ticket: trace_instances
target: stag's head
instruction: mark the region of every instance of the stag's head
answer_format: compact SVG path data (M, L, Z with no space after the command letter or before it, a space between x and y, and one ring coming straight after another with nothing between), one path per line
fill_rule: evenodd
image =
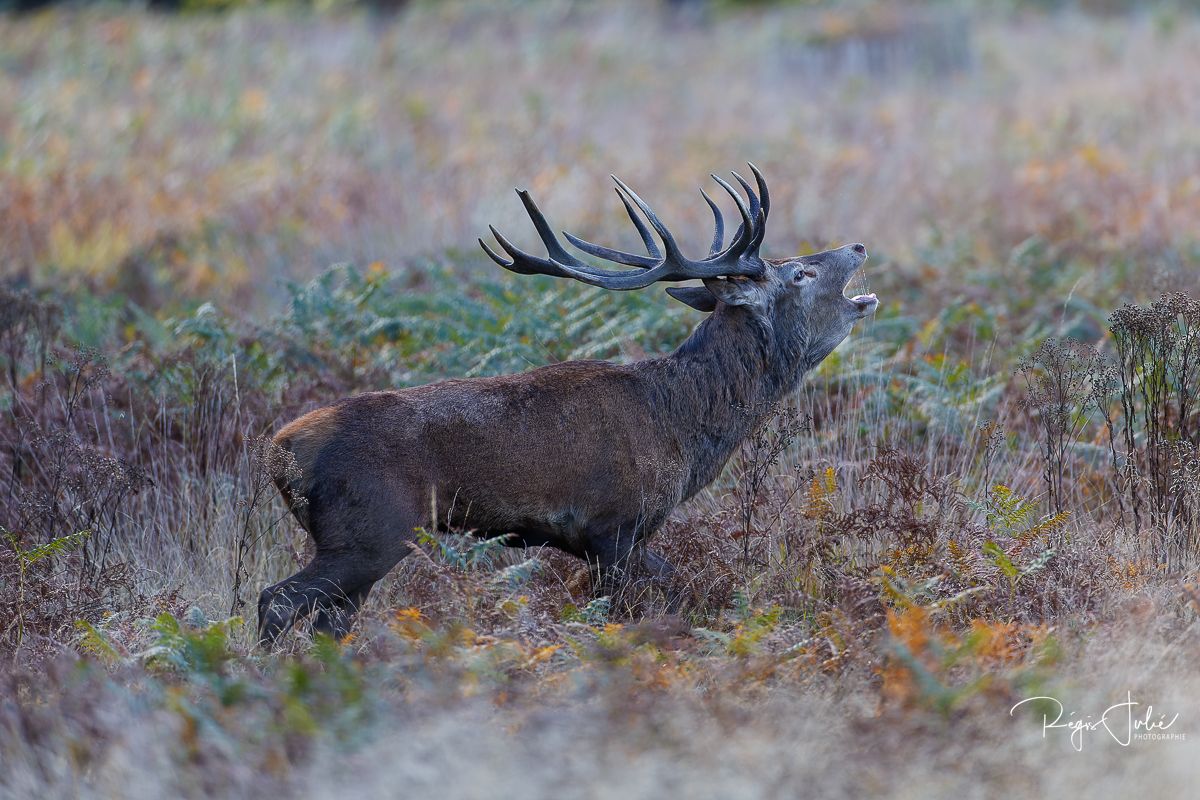
M757 189L736 172L732 174L745 192L745 198L729 183L714 174L713 179L734 201L742 219L729 245L724 244L725 221L717 204L700 189L714 216L715 231L707 257L695 261L684 256L672 235L649 206L621 180L613 176L618 194L646 247L647 256L593 244L564 232L568 241L586 254L634 269L612 270L597 268L566 251L527 191L517 191L547 251L547 258L532 255L515 247L493 227L492 234L511 260L501 257L480 239L481 246L496 263L513 272L570 278L605 289L628 290L644 288L656 282L702 281L700 286L668 287L669 295L700 311L749 316L782 338L799 343L803 364L813 366L830 353L849 333L855 321L873 314L879 304L874 294L846 297L846 287L868 258L865 246L860 243L790 259L766 259L759 255L770 207L770 197L763 174L751 163Z

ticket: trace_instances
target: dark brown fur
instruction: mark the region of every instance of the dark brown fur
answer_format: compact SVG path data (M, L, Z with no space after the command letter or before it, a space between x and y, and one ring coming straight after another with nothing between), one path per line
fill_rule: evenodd
M316 629L341 635L371 586L407 554L417 528L465 528L486 536L511 534L511 545L550 545L595 563L607 581L615 578L638 545L664 522L673 509L712 481L757 421L847 334L853 321L865 315L864 301L845 299L841 290L865 257L860 245L771 264L762 280L706 280L716 309L674 354L624 365L589 360L562 363L515 375L442 382L414 388L357 395L304 416L283 428L274 440L294 455L303 475L295 482L281 477L279 488L316 544L316 557L301 572L263 591L260 601L260 635L268 643L293 624L297 617L317 609Z

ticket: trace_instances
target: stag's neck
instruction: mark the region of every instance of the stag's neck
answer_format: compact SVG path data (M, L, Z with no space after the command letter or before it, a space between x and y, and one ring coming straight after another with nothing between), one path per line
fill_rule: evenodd
M688 498L715 479L738 446L797 384L805 369L800 333L780 336L743 309L723 305L710 315L674 353L660 361L666 379L661 385L658 405L666 412L662 423L673 431L690 470L684 494Z

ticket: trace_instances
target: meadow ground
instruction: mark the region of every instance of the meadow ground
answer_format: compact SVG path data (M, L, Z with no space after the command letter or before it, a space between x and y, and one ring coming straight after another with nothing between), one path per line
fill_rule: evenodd
M285 8L163 15L107 8L0 17L0 538L0 794L7 796L313 795L427 796L970 797L1132 792L1186 797L1199 772L1200 334L1200 82L1200 18L1174 4L1108 15L1012 6L828 5L465 4L415 4L398 15ZM513 371L575 357L630 359L669 351L700 318L655 289L621 294L500 273L473 244L491 222L525 246L534 236L510 187L528 187L555 223L593 240L636 245L606 175L626 178L697 251L710 235L696 185L751 159L772 181L769 256L864 240L873 254L861 279L883 304L746 446L715 485L678 511L655 541L676 566L682 613L668 616L659 587L644 583L617 600L594 597L583 565L552 551L514 551L461 536L427 537L371 597L354 634L339 644L298 631L274 654L253 647L258 589L295 571L307 546L265 477L274 453L262 438L299 414L356 391Z

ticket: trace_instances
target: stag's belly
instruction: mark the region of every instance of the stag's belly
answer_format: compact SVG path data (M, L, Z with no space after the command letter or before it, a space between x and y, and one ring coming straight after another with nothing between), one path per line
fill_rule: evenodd
M439 526L470 530L487 535L514 534L516 544L550 545L578 555L588 552L593 538L621 531L638 538L657 528L682 498L684 480L676 462L641 451L631 456L614 449L588 459L577 453L564 453L561 459L536 459L500 450L476 452L473 458L459 460L436 475L436 502Z

